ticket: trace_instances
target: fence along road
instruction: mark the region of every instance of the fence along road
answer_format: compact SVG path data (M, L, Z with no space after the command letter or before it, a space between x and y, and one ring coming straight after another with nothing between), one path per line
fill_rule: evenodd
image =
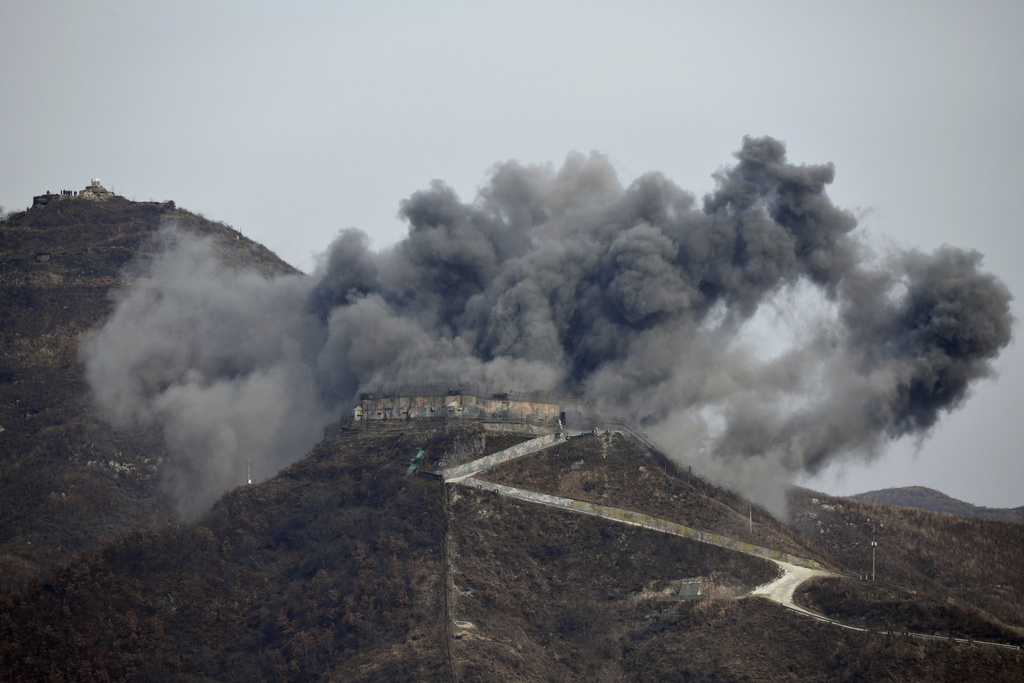
M502 451L456 466L441 471L446 483L460 483L519 499L587 514L667 533L780 562L812 569L822 569L821 565L810 559L796 557L787 553L740 541L716 534L705 532L673 522L637 512L490 483L471 476L499 464L545 449L571 437L560 434L550 434L518 444Z
M796 588L805 581L815 576L839 577L840 575L827 571L815 561L703 531L641 513L493 483L470 476L496 465L552 446L566 438L558 433L538 438L461 465L443 470L445 483L455 483L534 503L600 517L621 523L670 534L768 559L779 566L784 575L770 583L756 588L750 595L763 597L805 616L850 630L888 635L899 635L916 638L993 646L1021 650L1020 646L985 641L888 630L876 631L833 620L800 607L792 601Z
M530 491L489 482L471 477L461 479L458 483L484 490L492 491L510 497L608 519L618 522L650 529L733 550L775 561L812 569L822 569L821 565L810 559L796 557L784 552L770 549L715 534L694 529L671 521L650 516L646 514L608 506Z

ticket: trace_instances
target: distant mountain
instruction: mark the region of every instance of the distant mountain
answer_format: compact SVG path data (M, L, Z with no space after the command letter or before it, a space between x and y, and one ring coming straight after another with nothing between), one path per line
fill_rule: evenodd
M1018 523L1024 523L1024 506L1010 509L981 507L953 498L939 491L926 487L913 486L877 490L850 496L852 499L896 506L900 506L977 518Z

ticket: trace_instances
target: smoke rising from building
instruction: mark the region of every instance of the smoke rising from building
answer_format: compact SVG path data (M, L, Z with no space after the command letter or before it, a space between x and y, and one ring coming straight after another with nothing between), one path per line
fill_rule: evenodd
M717 188L700 202L656 172L623 187L606 158L572 154L561 168L500 163L473 201L465 202L439 181L402 202L400 212L409 225L407 238L382 251L371 251L365 233L347 229L331 244L313 275L272 278L222 268L206 242L165 232L166 249L131 287L116 293L115 312L82 343L88 378L105 417L116 425L159 423L176 458L168 479L186 514L200 510L237 481L247 458L266 463L265 476L304 454L320 437L320 427L351 405L361 390L385 385L466 382L508 390L578 391L600 414L630 417L655 433L677 456L697 459L704 469L749 492L749 481L801 471L815 471L836 457L873 456L887 439L926 435L943 413L963 403L972 381L993 374L991 362L1011 339L1010 293L997 278L980 270L981 255L947 246L931 254L912 251L875 255L860 238L854 216L832 204L825 191L835 175L832 166L789 164L783 144L770 138L745 138L735 165L716 175ZM772 354L752 346L750 332L767 310L790 318L788 346Z

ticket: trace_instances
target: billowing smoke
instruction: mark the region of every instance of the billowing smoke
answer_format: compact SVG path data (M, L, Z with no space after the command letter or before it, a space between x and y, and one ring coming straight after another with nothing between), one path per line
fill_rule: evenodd
M717 189L700 203L659 173L646 174L624 189L606 158L571 155L561 168L501 163L471 203L438 181L401 203L409 236L387 250L371 251L364 233L346 229L330 246L313 275L270 278L220 267L208 244L182 235L165 235L167 247L135 285L118 293L115 311L82 345L88 377L103 412L114 424L162 424L175 458L168 478L186 513L200 510L238 480L247 458L260 462L264 476L302 455L320 436L320 427L351 406L361 390L388 385L461 382L504 390L551 390L581 393L599 413L637 419L677 454L743 488L747 479L818 469L836 457L874 456L887 439L926 434L944 412L961 405L973 380L993 374L991 362L1011 338L1010 294L1000 280L979 270L981 255L946 246L932 255L913 251L876 255L859 239L854 216L832 205L824 189L834 179L833 167L788 164L782 142L746 138L734 166L716 175ZM785 341L756 345L758 328L774 320L784 321Z

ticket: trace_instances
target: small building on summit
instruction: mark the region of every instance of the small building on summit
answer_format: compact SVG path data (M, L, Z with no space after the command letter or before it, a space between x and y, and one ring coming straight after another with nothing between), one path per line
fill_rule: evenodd
M81 198L96 200L104 200L117 196L111 191L107 190L101 185L101 181L98 179L92 179L90 185L83 190L79 192L77 196Z

